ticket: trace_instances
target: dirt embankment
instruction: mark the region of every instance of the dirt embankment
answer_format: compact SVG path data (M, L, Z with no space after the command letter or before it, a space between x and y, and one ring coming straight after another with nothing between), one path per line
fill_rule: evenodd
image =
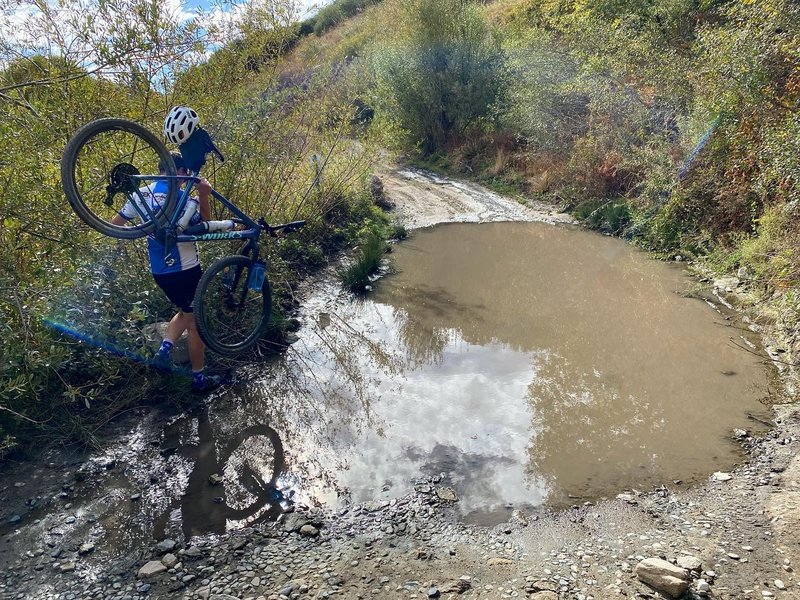
M125 459L107 462L47 458L5 469L0 491L3 509L0 533L0 598L266 598L515 598L558 599L655 598L684 593L724 599L759 598L800 598L795 568L800 562L800 460L796 453L800 430L800 412L794 404L777 405L771 433L758 439L746 431L730 432L746 450L749 460L730 473L716 473L706 484L687 490L670 482L646 494L631 490L617 498L593 504L583 504L539 519L516 511L510 522L491 529L464 525L455 518L456 495L440 477L419 481L411 495L381 503L367 503L336 513L300 508L274 523L264 523L230 535L199 538L152 539L135 531L149 531L141 516L146 498L138 493ZM396 212L410 228L451 221L534 220L567 223L570 219L542 205L523 206L473 185L446 181L420 172L400 170L382 174L387 196L396 204ZM647 586L635 572L643 560L660 558L672 564L678 576ZM133 450L157 443L155 439L130 440Z

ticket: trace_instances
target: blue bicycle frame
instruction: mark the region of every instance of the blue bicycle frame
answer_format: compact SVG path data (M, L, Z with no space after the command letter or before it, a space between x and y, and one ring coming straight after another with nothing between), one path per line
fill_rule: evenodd
M212 188L211 195L222 203L236 217L232 220L237 224L244 225L246 229L233 231L201 233L193 234L184 232L176 235L177 223L187 204L194 186L200 183L200 178L195 176L139 175L131 175L130 179L139 182L177 180L187 182L172 213L167 216L167 225L159 225L147 202L145 202L134 185L135 192L139 197L141 203L134 202L133 204L143 221L152 221L156 226L156 232L164 231L165 245L168 250L173 243L230 240L245 240L246 242L239 254L248 256L252 253L251 261L258 261L259 248L258 243L262 229L271 235L280 230L290 231L303 226L304 220L271 227L263 218L256 222L225 197ZM147 213L142 214L142 206Z

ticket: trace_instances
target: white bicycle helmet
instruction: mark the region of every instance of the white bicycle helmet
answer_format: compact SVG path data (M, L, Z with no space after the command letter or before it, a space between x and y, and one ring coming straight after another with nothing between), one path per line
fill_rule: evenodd
M176 144L181 144L187 141L192 134L199 126L199 117L193 109L185 106L175 106L169 112L164 122L164 134L167 139Z

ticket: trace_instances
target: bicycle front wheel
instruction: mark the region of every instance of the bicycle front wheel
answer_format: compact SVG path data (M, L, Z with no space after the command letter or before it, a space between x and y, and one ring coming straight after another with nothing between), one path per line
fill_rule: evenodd
M271 310L271 290L266 276L260 290L252 290L248 286L252 265L250 259L244 256L237 255L225 257L212 264L204 273L198 285L194 300L194 314L199 333L206 345L215 352L224 356L233 356L251 348L264 333L268 324Z
M130 226L115 225L110 222L130 199L141 206L143 202L137 189L155 182L132 179L130 175L154 175L159 173L159 164L167 165L165 175L176 176L176 168L168 150L158 138L143 126L125 119L107 118L94 121L79 129L69 141L64 151L61 162L62 187L72 208L83 221L100 233L116 238L129 239L137 238L152 232L157 225L152 219ZM177 203L177 180L168 179L166 199L154 218L159 225L163 225Z

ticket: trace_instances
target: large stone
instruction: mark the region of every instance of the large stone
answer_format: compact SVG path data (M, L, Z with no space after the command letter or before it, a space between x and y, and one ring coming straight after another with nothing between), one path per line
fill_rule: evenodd
M656 558L649 558L640 562L636 567L634 571L639 580L650 586L656 590L665 594L672 598L680 598L685 594L689 587L688 574L686 570L662 559Z
M306 517L298 513L294 512L283 515L281 521L285 530L289 532L299 531L304 526L310 523Z
M550 591L542 591L533 594L533 595L529 597L533 600L559 600L557 593Z
M167 568L161 561L150 561L142 566L139 570L137 574L137 578L145 579L156 575L165 572Z
M513 565L514 561L506 558L498 557L493 557L488 560L487 563L488 566L504 566Z
M157 544L157 549L159 553L163 554L171 552L176 548L177 544L174 540L169 539L165 539Z

